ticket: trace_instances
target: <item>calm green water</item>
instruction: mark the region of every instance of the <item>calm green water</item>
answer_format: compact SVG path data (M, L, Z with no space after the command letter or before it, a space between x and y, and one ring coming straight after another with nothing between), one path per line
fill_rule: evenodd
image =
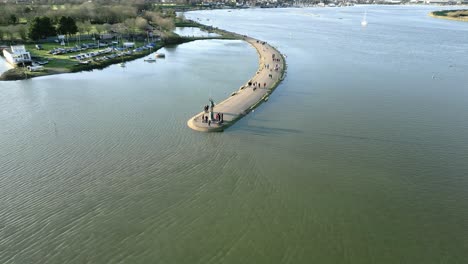
M246 81L258 68L255 49L240 41L198 41L163 50L167 58L152 64L139 60L127 64L125 69L113 65L106 70L48 77L16 82L0 82L0 263L413 263L467 263L468 252L468 23L431 19L426 13L438 7L371 7L350 8L225 10L189 13L187 17L208 19L211 24L271 42L287 56L288 76L266 103L224 133L208 134L194 132L186 127L186 121L204 105L210 96L219 102ZM359 24L365 9L368 13L369 27L362 29Z

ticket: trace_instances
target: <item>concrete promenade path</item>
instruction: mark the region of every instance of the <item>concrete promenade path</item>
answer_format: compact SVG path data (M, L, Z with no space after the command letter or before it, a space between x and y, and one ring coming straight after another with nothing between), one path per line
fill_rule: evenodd
M233 92L230 97L215 105L213 109L213 117L218 113L222 113L224 118L222 123L217 120L212 120L210 123L202 121L202 116L208 116L210 119L210 113L203 111L197 114L188 120L187 125L194 130L205 132L217 132L222 131L247 114L261 103L267 100L269 95L282 79L285 72L285 60L278 50L266 43L259 40L248 37L242 38L254 47L257 51L259 55L259 67L255 75L236 91Z

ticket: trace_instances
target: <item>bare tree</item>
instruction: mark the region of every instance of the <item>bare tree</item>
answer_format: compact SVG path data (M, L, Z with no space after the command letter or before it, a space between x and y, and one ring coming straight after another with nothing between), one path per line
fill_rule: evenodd
M23 41L27 40L27 30L26 25L19 25L15 26L16 28L16 33L17 31L19 35L22 41L23 39Z
M135 19L133 18L129 18L124 21L124 24L129 32L134 33L136 26Z
M87 21L83 22L78 22L77 24L78 30L81 34L82 33L90 34L91 28L92 30L92 26L90 22L91 21Z
M106 23L102 25L104 29L105 32L110 32L112 29L112 25L107 23Z
M162 14L155 12L145 12L144 16L148 18L149 18L153 25L159 28L159 30L172 31L174 28L175 27L174 22L172 18L164 18Z
M148 21L145 19L141 17L137 17L135 20L135 24L136 28L138 28L140 30L145 31L147 29L148 25Z
M16 30L15 31L15 26L11 25L5 27L5 34L11 42L14 38L14 34Z

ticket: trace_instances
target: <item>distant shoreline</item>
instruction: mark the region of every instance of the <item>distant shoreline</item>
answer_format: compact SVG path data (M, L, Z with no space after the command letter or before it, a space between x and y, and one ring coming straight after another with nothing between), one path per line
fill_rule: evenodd
M459 10L450 10L434 11L429 13L429 16L436 18L451 20L456 21L468 22L468 10L466 9L461 9Z

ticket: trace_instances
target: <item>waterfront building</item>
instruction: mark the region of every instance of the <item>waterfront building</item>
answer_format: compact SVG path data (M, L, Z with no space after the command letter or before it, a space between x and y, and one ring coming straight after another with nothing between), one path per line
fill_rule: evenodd
M31 61L31 56L29 52L26 49L24 45L15 45L17 46L12 46L3 50L3 54L7 62L8 62L14 66L16 66L19 64L30 64L32 60Z
M456 1L454 0L426 0L425 3L428 4L445 5L452 5L456 4Z
M133 42L124 42L123 45L124 48L134 48L135 47L135 43Z
M403 2L400 0L384 0L384 3L387 4L400 4Z

